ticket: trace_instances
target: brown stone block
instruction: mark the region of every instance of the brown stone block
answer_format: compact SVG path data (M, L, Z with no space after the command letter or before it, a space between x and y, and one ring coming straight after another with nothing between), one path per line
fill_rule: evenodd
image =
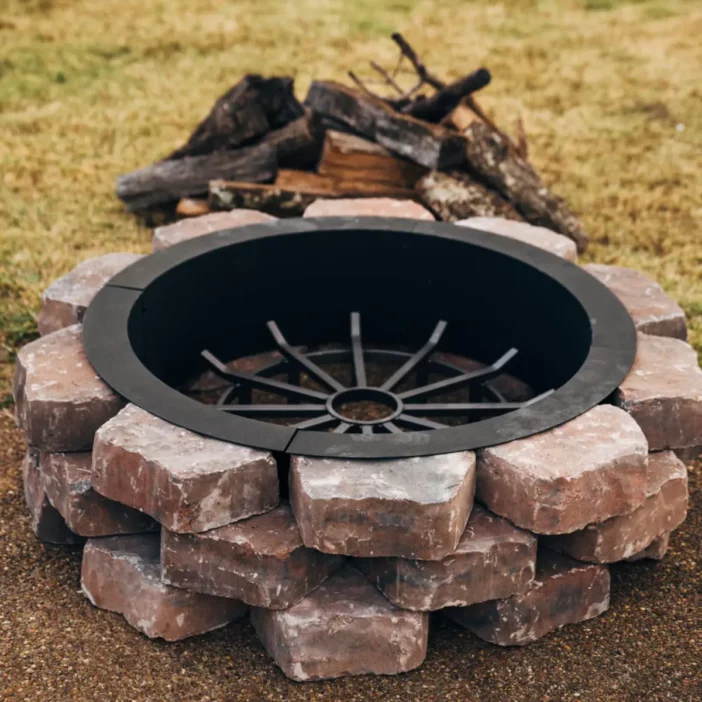
M696 352L690 345L681 340L643 334L638 334L636 356L633 367L616 392L614 399L615 404L631 414L641 427L648 441L650 450L678 449L702 445L702 370L698 365Z
M71 545L83 543L85 539L72 532L60 514L50 503L43 489L39 463L39 453L29 448L22 465L23 484L25 500L29 510L32 530L37 538L47 543L58 545Z
M540 534L561 534L582 529L589 524L633 511L644 502L646 491L648 448L645 436L636 423L624 412L615 407L604 405L594 408L565 424L537 435L482 450L478 456L476 497L492 511L505 517L518 526Z
M609 288L621 301L629 312L637 328L640 332L652 335L678 338L683 340L687 338L685 314L679 305L665 293L660 285L643 272L633 269L600 264L588 264L583 268Z
M504 599L475 604L470 607L449 609L445 612L455 621L486 641L502 646L520 646L530 643L567 624L583 621L600 615L609 608L610 578L607 566L580 563L559 554L545 550L538 553L536 576L529 591Z
M629 562L635 562L646 559L661 561L668 551L671 533L667 532L657 538L647 547L638 553L626 559Z
M133 534L158 530L158 524L148 516L134 509L108 499L99 494L92 488L91 476L92 452L77 452L52 454L43 452L40 456L40 469L43 487L50 502L59 512L72 531L86 537L94 537L124 534Z
M366 674L394 674L408 671L420 666L426 655L428 632L428 614L401 610L387 601L360 572L347 564L306 598L288 610L252 609L252 619L256 632L271 656L289 678L300 681Z
M158 227L154 230L152 246L154 252L164 249L175 244L207 234L226 229L275 221L275 217L255 210L245 209L237 209L225 212L216 212L181 220L169 225Z
M515 239L542 249L573 263L577 263L577 247L574 241L547 228L500 217L471 217L455 222L455 224L489 232Z
M439 561L454 551L464 531L472 506L475 487L475 456L471 451L437 456L375 461L292 457L290 476L290 499L305 545L325 552L361 557L395 556Z
M274 509L278 502L278 476L276 462L270 453L201 436L160 419L133 405L129 405L98 432L93 453L92 481L94 489L104 496L149 514L172 532L201 532Z
M160 534L144 534L133 536L118 536L89 540L84 550L81 577L81 588L94 606L122 614L129 624L150 638L162 638L168 641L175 641L217 629L242 616L247 612L247 605L237 601L186 591L163 584L160 579L159 546Z
M89 363L83 347L79 324L49 334L26 345L18 352L13 388L18 423L24 430L29 445L43 451L60 452L90 450L96 430L119 411L125 404L124 400L102 381Z
M544 538L544 545L586 562L609 563L627 559L646 549L656 538L677 528L684 520L687 514L688 496L687 469L671 450L649 455L647 498L641 506L629 514L612 518L600 523L588 525L585 529L569 534Z
M41 335L45 335L63 328L82 322L86 310L98 291L114 276L125 268L141 258L139 254L125 253L112 253L82 261L72 270L52 283L42 294L42 306L38 318L38 328Z
M324 199L317 200L307 207L304 213L304 218L319 217L334 217L338 216L351 217L392 217L434 221L434 216L426 209L419 204L410 200L401 200L383 197L379 198Z
M342 564L342 557L327 555L305 547L289 505L283 504L270 512L199 534L177 534L164 529L162 533L162 581L175 586L199 592L242 600L250 605L274 609L287 609L302 599L323 582Z
M393 604L405 609L423 611L432 611L447 607L462 607L487 600L503 598L529 589L535 571L537 540L535 536L514 526L506 520L496 516L476 504L473 508L465 531L455 551L440 562L398 558L375 558L361 559L354 562Z

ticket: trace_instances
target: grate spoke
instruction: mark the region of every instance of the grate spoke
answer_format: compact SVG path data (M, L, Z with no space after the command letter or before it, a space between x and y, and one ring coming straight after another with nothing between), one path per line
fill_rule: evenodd
M413 370L421 364L434 351L440 340L447 325L445 321L441 320L436 326L429 339L423 347L406 361L380 388L389 392L408 375Z
M498 402L494 403L442 403L408 404L404 404L404 411L410 413L416 413L430 415L462 415L477 411L510 411L524 407L526 403L518 402L507 402L503 403Z
M321 417L311 419L292 425L294 427L299 429L320 428L340 422L330 414L326 414Z
M352 352L354 377L356 385L360 387L365 387L367 383L366 373L363 352L361 333L360 314L357 312L351 312L351 330Z
M332 433L340 434L341 433L346 433L352 426L351 424L344 422L340 422L340 423L336 428L332 430Z
M398 422L423 429L439 429L446 428L447 425L430 420L418 417L414 417L404 413L397 416L396 422Z
M297 386L256 375L230 369L207 350L203 350L202 355L211 366L215 373L231 382L254 388L268 391L289 397L317 400L324 402L328 396L324 393Z
M391 421L390 421L380 425L389 433L403 433L401 429L395 424Z
M374 431L373 432L373 427L369 425L362 425L361 428L361 433L364 435L373 435Z
M501 373L505 365L517 354L517 350L513 348L506 353L492 365L482 369L474 371L409 390L399 394L399 397L404 401L412 399L419 399L438 394L447 391L454 391L468 386L475 383L482 383L492 378Z
M326 406L322 404L302 405L304 404L284 404L280 405L272 404L253 405L239 404L225 404L217 406L220 410L248 416L261 417L298 417L316 416L326 412Z
M302 367L306 372L318 382L328 389L335 391L339 391L344 389L343 385L312 361L290 345L277 325L275 321L268 321L267 325L273 336L275 341L281 352L286 358Z

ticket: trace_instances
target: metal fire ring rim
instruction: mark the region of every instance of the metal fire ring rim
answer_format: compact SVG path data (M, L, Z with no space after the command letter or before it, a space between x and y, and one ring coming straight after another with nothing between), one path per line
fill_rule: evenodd
M128 401L171 423L212 438L286 454L328 458L385 459L436 455L493 446L544 431L569 421L607 399L615 391L632 367L636 351L636 329L628 311L612 292L582 268L548 252L515 239L472 228L443 223L394 218L368 217L334 217L309 219L291 219L222 230L186 241L142 258L116 275L100 290L86 312L83 327L83 339L88 359L102 379ZM276 425L218 411L182 394L153 375L138 358L130 342L127 325L130 313L144 290L164 273L196 256L252 240L316 231L345 231L357 229L394 231L466 242L506 256L516 258L555 280L576 298L591 320L592 338L587 357L573 377L547 397L527 407L480 422L437 430L382 435L332 434Z

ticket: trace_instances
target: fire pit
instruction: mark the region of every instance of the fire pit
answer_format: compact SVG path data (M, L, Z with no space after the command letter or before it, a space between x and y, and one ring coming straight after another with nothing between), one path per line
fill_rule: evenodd
M609 562L662 558L687 509L687 472L679 458L702 446L702 372L688 343L682 312L655 283L638 272L604 266L577 267L569 240L537 227L492 218L456 226L417 219L330 217L284 220L235 211L172 226L177 245L168 246L166 232L157 233L160 251L142 258L113 255L85 262L46 291L39 323L43 336L19 352L15 383L16 413L30 444L23 475L35 533L46 542L83 543L82 589L95 606L117 611L146 636L175 640L201 634L250 614L257 635L286 675L296 680L404 672L419 666L427 653L429 612L441 612L488 642L522 646L564 625L596 617L609 607Z
M464 227L386 218L323 218L315 220L290 220L227 231L191 241L139 261L112 279L93 301L85 322L84 338L90 362L109 385L127 399L163 419L213 438L294 455L382 458L434 455L488 446L520 438L559 425L598 404L617 388L635 359L636 328L620 301L603 285L575 265L521 242ZM208 367L231 384L215 406L199 404L178 390ZM510 403L489 381L507 371L529 386L532 399ZM270 351L279 349L282 359L251 373L227 367L224 362ZM385 409L377 419L358 419L344 410L346 404L364 401ZM386 363L395 370L371 387L365 363ZM330 363L352 364L351 380L345 385L324 369ZM440 350L481 364L469 370L431 355ZM435 398L465 388L472 390L467 401L435 402ZM274 394L278 401L258 404L251 401L253 388ZM280 417L293 420L282 425L264 421ZM301 372L313 385L300 385ZM299 350L300 343L313 350L310 354Z

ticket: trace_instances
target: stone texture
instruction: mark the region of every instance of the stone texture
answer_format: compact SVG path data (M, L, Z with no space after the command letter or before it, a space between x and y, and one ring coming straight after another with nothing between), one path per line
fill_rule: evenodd
M441 561L425 561L397 558L374 558L357 560L356 564L392 603L404 609L424 611L432 611L447 607L461 607L492 599L504 598L528 589L534 577L536 558L537 539L534 535L515 527L506 520L496 516L476 504L473 509L465 531L455 551Z
M588 525L585 529L569 534L544 538L543 544L581 561L603 563L609 563L627 559L646 549L656 538L677 528L684 520L687 514L688 496L687 469L671 450L649 455L647 498L642 506L629 514L612 518L600 523Z
M31 526L34 533L39 539L47 543L59 545L67 545L84 543L84 539L71 531L60 514L50 503L43 488L39 464L39 457L38 452L29 449L22 464L22 471L25 500L29 509Z
M201 532L274 509L278 502L278 478L276 462L270 453L204 437L166 422L133 405L129 405L97 432L93 456L93 486L100 494L149 514L169 530L179 532Z
M154 252L196 237L226 229L275 221L275 217L255 210L241 209L235 209L230 211L213 213L181 220L169 225L158 227L154 230L152 245Z
M252 620L257 634L272 657L288 677L300 681L364 674L395 674L417 668L425 659L428 634L428 614L401 610L386 600L364 576L350 565L346 565L306 598L289 609L280 611L261 609L252 610Z
M305 547L289 505L282 504L270 512L199 534L177 534L164 529L162 533L162 581L183 588L209 594L238 599L254 606L276 609L285 609L297 603L317 587L342 564L342 557L327 555Z
M484 640L502 646L520 646L530 643L567 624L583 621L600 615L609 608L610 576L606 566L579 563L562 555L545 550L539 552L536 575L530 589L523 593L504 599L475 604L470 607L445 610L451 618Z
M290 483L290 499L305 545L326 552L361 557L393 556L431 560L440 560L454 551L465 528L472 506L475 487L475 456L471 451L438 456L376 461L292 457Z
M651 452L666 449L678 449L702 445L702 371L699 367L695 350L686 342L676 339L640 334L637 340L637 352L633 367L615 394L614 403L631 414L645 433Z
M492 511L507 518L518 526L540 534L562 534L582 529L589 524L631 512L643 503L646 491L648 447L643 432L626 413L613 406L598 406L565 424L537 435L482 450L478 457L476 497Z
M84 593L95 606L122 614L129 624L150 638L162 638L168 641L175 641L217 629L242 616L247 612L247 606L239 601L190 592L166 585L160 581L159 534L108 537L89 540L84 550L81 577L81 586Z
M577 263L577 248L575 242L570 239L547 228L513 220L497 217L473 217L455 222L459 226L464 226L490 232L518 240L549 252L574 263Z
M377 217L392 217L413 219L434 221L435 217L426 209L416 202L409 200L399 200L391 198L353 198L351 199L319 199L308 206L304 213L304 218L315 217L354 216Z
M647 547L638 553L626 559L629 562L635 562L646 559L661 561L668 551L671 533L667 532L658 537Z
M91 475L92 454L87 452L53 454L45 453L40 454L40 469L43 487L50 502L59 512L70 529L81 536L94 537L124 534L134 534L157 530L158 526L151 518L141 512L103 497L92 488Z
M96 430L124 406L124 400L100 379L89 363L82 344L80 325L74 325L47 335L24 346L18 353L13 388L18 423L24 429L29 446L50 452L81 451L91 449Z
M673 337L685 340L687 336L686 322L684 313L680 306L666 294L660 285L643 272L633 269L600 264L588 264L583 267L612 291L621 301L627 309L639 331L650 335Z
M140 259L140 255L129 253L112 253L82 261L72 270L52 283L42 294L42 305L37 322L40 335L44 335L81 322L87 308L99 290L115 275L131 264Z

